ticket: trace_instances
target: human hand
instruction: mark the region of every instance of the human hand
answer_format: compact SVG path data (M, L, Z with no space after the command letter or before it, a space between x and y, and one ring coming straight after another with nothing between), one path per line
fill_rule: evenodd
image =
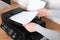
M38 10L38 14L37 15L41 17L44 16L49 16L50 15L50 11L47 9L38 9L37 12Z
M23 25L29 32L35 32L36 26L36 24L34 23L31 23Z

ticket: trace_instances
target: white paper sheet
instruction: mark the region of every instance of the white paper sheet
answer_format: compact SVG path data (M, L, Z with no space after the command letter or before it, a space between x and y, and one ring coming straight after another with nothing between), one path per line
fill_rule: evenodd
M32 21L37 14L38 12L37 11L33 12L26 12L24 11L22 12L10 17L10 19L17 22L22 24L26 24Z
M22 24L26 24L30 22L34 19L35 15L36 17L38 12L37 13L37 9L44 8L46 3L47 2L45 2L38 0L30 0L28 5L27 10L29 10L29 13L28 11L26 12L24 11L15 15L9 18L12 20Z
M29 4L28 5L27 10L37 10L41 8L44 8L46 3L46 2L38 0L29 0Z

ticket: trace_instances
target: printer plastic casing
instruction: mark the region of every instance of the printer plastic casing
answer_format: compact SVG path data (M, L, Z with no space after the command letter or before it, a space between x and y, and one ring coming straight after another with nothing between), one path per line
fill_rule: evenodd
M17 8L15 9L14 9L10 11L6 12L1 15L2 21L1 28L11 37L15 40L39 40L43 38L44 36L37 32L32 32L32 33L26 30L22 25L22 24L16 22L9 19L9 17L13 16L14 15L23 11L28 11L21 8ZM42 27L46 27L45 26L46 23L39 18L37 17L36 17L31 21L38 24L42 26Z

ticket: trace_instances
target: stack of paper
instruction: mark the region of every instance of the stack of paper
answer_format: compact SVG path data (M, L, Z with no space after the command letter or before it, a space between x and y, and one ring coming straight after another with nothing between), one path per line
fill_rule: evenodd
M33 19L37 14L37 12L24 12L26 11L19 13L9 18L12 20L22 24L26 24L33 20Z
M45 2L38 0L30 0L28 5L27 10L30 10L28 12L26 11L27 12L24 11L15 15L9 18L12 20L22 24L26 24L32 21L37 14L38 13L37 10L41 8L44 8L46 3L47 2Z

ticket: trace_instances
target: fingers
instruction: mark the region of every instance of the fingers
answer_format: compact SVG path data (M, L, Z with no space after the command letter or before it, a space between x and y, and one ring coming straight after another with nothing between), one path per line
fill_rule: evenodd
M49 16L50 15L49 12L50 14L49 10L45 9L40 9L39 8L38 13L39 11L38 16Z
M48 14L43 11L40 11L38 14L38 16L46 16Z
M23 25L29 32L34 32L35 30L35 28L36 24L34 23L31 23Z

